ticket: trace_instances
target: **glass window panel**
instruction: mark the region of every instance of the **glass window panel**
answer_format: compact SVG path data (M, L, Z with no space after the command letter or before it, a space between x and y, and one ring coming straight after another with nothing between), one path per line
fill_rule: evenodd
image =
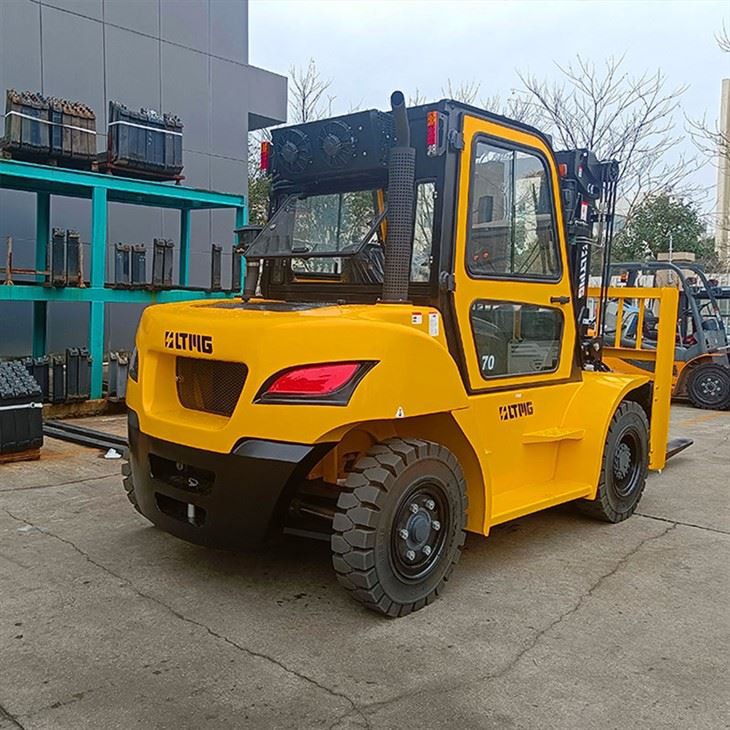
M416 204L413 252L411 262L411 282L429 282L430 274L432 259L432 253L434 210L436 191L434 182L426 182L417 184L416 191Z
M542 307L537 305L477 300L471 307L470 319L481 373L484 378L533 373L553 372L558 368L563 321L563 313L554 308Z
M467 264L471 273L478 276L508 276L530 278L555 278L561 273L551 202L547 169L541 157L517 150L507 150L482 142L477 142L471 193L471 218L467 249Z

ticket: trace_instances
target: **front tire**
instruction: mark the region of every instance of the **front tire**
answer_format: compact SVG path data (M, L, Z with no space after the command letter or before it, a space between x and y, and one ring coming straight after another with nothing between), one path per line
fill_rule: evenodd
M687 381L687 395L692 404L697 408L716 410L730 410L730 369L714 363L705 363L697 366L690 372Z
M638 403L631 401L623 401L617 409L610 424L604 448L600 479L596 496L593 500L580 500L577 505L581 511L591 517L613 523L621 522L633 514L641 498L645 487L648 470L649 452L648 421L645 411Z
M465 538L467 500L464 477L458 461L448 449L435 443L422 440L394 438L374 446L356 462L338 499L331 541L334 567L339 581L354 597L368 608L391 617L404 616L432 602L442 591L458 561Z

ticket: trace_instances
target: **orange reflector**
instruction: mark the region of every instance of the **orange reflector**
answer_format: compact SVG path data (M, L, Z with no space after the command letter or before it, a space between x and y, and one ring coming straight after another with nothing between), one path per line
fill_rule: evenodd
M568 171L567 164L563 163L561 163L558 168L560 178L561 177L566 177L568 173Z

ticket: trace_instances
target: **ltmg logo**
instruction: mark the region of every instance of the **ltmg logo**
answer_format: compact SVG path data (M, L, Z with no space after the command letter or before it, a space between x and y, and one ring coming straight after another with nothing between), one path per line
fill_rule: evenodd
M212 336L192 333L173 331L165 331L164 340L165 344L165 348L170 349L183 351L196 352L203 354L213 354L213 340Z
M534 412L533 401L525 401L527 402L522 402L499 406L499 416L501 421L505 421L533 415Z

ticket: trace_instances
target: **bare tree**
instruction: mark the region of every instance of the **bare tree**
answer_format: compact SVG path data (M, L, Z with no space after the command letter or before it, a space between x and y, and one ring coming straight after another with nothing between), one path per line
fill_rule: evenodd
M442 88L443 95L450 99L467 104L474 104L478 96L480 88L480 83L476 81L462 81L457 84L453 83L451 79L447 79L446 87Z
M724 119L719 119L715 124L709 123L705 114L701 119L687 119L687 130L702 157L722 168L730 163L730 136ZM720 256L726 266L730 266L725 251L730 234L730 211L721 212L721 208L714 208L709 217L713 220L718 248L725 254ZM730 53L730 35L723 22L722 30L715 35L718 46L723 53Z
M294 66L290 67L289 108L292 122L303 123L319 119L331 113L335 97L325 93L330 89L332 81L323 78L320 73L313 58L310 59L306 67L298 67Z
M721 160L730 160L730 136L722 130L719 124L713 125L707 121L706 115L702 119L698 120L687 119L688 130L696 146L702 155L708 159L717 163Z
M623 58L609 58L600 70L592 63L578 56L575 62L558 68L562 77L558 82L550 83L530 73L519 73L523 88L517 92L538 125L554 137L556 147L592 149L600 159L617 159L622 165L620 192L627 217L644 197L658 191L675 190L681 187L685 193L690 192L686 182L687 175L696 167L696 161L677 156L675 161L669 161L670 153L674 152L681 139L674 131L674 115L686 87L668 88L662 71L633 77L623 70Z
M494 94L481 100L481 106L486 110L526 124L537 124L539 115L535 106L530 99L526 96L513 90L509 97L504 101L499 94Z
M407 102L407 106L419 106L425 104L427 100L426 96L416 87L412 93L408 95Z
M713 125L707 121L706 116L698 120L687 119L688 130L699 151L708 159L721 161L730 159L730 137L722 127L722 121L718 120L717 124ZM719 49L726 53L730 53L730 34L723 23L722 30L715 35Z
M723 23L722 30L717 33L715 37L719 47L723 52L730 53L730 32L726 29L724 21Z

